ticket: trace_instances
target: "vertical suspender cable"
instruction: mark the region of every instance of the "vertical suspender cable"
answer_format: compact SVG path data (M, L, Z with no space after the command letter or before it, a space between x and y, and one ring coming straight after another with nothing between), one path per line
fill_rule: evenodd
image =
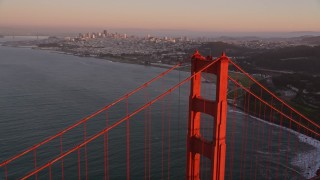
M126 122L126 144L127 144L126 149L126 153L127 163L126 161L127 167L127 180L131 179L130 178L130 127L129 118ZM128 117L129 114L128 109L128 96L126 99L126 116Z
M88 157L87 150L87 146L86 144L84 148L85 154L85 172L86 180L88 180ZM85 123L84 121L84 141L86 141L87 131L86 121Z
M108 142L108 133L107 131L104 135L104 180L109 180L110 175L109 174L109 166L108 161L109 163L108 152L109 145ZM109 122L108 111L107 109L106 114L106 127L108 127Z
M36 150L38 149L35 149L34 152L34 167L36 170L37 166L37 154ZM37 180L38 178L38 172L35 176L35 179Z
M62 180L64 180L64 160L62 157L61 162L61 174ZM63 154L63 149L62 138L62 134L60 137L60 154Z
M81 180L81 160L80 153L80 149L77 150L78 162L78 180Z

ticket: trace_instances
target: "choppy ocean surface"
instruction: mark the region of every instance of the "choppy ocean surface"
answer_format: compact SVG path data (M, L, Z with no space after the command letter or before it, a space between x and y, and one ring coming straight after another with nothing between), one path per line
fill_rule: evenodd
M26 48L0 47L0 162L72 124L149 80L166 69L137 65L117 63L99 59L79 57ZM312 177L315 171L320 165L320 143L303 135L244 114L229 107L227 145L227 151L226 177L249 179L300 179ZM174 179L184 179L185 161L185 145L189 84L187 84L165 99L154 105L150 108L151 143L150 152L151 163L150 168L152 179L159 179L168 177L166 170L170 168L170 177ZM149 165L146 166L145 137L144 133L145 121L148 111L144 111L130 120L130 176L134 179L141 179ZM126 157L125 124L109 133L109 173L111 179L124 179L126 175ZM129 109L132 111L158 94L189 75L185 72L173 71L168 77L129 99ZM88 170L90 179L102 179L104 174L103 163L103 137L88 145ZM77 152L64 160L65 178L74 179L78 177L77 162ZM33 167L33 155L24 160L24 166L8 167L9 178L14 180L30 170L27 166ZM44 149L38 149L38 165L42 163L41 159L45 159L59 151L59 139ZM65 148L74 146L74 141L81 142L83 135L83 126L73 132L63 137ZM105 114L98 117L88 124L88 137L104 127L106 118ZM108 112L109 124L121 118L126 112L126 103L121 104ZM204 123L209 124L201 129L209 138L210 119L205 117ZM61 177L60 164L53 167L55 180ZM38 175L42 179L48 179L48 170ZM205 83L203 89L214 90L214 85ZM201 164L204 170L209 168L208 162L203 160ZM84 160L82 156L81 174L84 178ZM209 177L206 172L201 172L202 180ZM4 170L0 168L0 179L4 179ZM162 152L162 142L163 138L165 143ZM0 41L10 40L10 38L5 38ZM14 39L19 41L19 36ZM79 152L83 155L83 150Z

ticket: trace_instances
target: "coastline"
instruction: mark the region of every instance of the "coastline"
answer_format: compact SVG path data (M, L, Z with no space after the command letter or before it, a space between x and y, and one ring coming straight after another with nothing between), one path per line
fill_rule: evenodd
M265 123L278 128L281 128L295 135L299 140L299 141L307 144L313 147L310 151L306 152L299 152L296 156L292 158L292 160L290 164L299 168L303 174L302 175L307 178L312 178L314 173L320 165L320 155L312 162L307 160L316 156L314 155L320 154L320 141L314 139L287 127L278 125L279 124L268 122L267 120L259 119L259 118L252 115L249 115L250 117L258 120ZM31 49L42 50L49 50L50 52L68 55L71 55L81 57L89 57L120 63L133 64L140 65L156 67L168 69L174 66L172 65L156 63L145 64L138 61L130 61L130 60L119 57L120 58L113 57L109 57L105 58L97 56L87 56L79 55L72 53L62 51L58 51L50 49L42 48L36 47L38 48L33 48ZM182 69L182 71L190 71L187 69ZM216 83L214 82L209 82L212 83ZM237 107L240 108L241 110L241 107Z
M158 64L153 64L147 65L139 63L122 61L119 59L114 58L113 60L98 57L90 56L79 56L75 54L61 51L55 51L48 49L44 49L31 47L23 46L7 46L7 47L26 48L37 50L43 50L48 51L54 53L69 55L71 55L81 57L90 57L105 60L113 62L125 63L130 64L135 64L140 65L157 67L164 68L169 68L173 66L162 66ZM259 119L262 121L269 124L270 123L270 125L279 126L279 128L283 128L286 129L294 134L298 137L301 142L310 143L312 142L312 140L313 139L306 140L307 142L304 141L304 140L308 138L309 137L305 138L305 135L301 134L297 132L282 126L280 126L276 124L268 122L268 121ZM310 157L309 152L305 152L307 153L298 153L299 157L303 157L299 155L301 154L306 154L307 157ZM316 150L317 148L318 145L318 151L320 151L320 148L319 141L313 141L314 142L317 142ZM254 118L258 118L251 115L248 115L253 117ZM310 170L309 170L311 172L310 176L313 172ZM303 158L306 159L311 159L309 158ZM309 144L313 146L315 145L311 144ZM318 167L318 166L315 166L315 168ZM301 162L299 161L297 160L297 162ZM319 163L317 164L319 165ZM305 163L304 164L305 166Z
M289 132L297 137L299 141L308 145L311 147L308 151L304 152L298 152L295 156L291 158L290 164L300 169L302 174L301 175L306 178L312 178L317 170L320 166L320 141L317 140L298 132L283 126L278 125L259 118L251 115L248 115L251 118L255 119L261 122L269 125L286 131ZM243 115L247 115L243 112L238 110L233 110L231 109L227 111L237 113Z
M80 57L88 57L95 58L112 62L118 63L122 63L139 65L150 66L155 67L168 69L174 66L176 64L172 65L170 64L152 63L145 63L142 61L134 61L133 59L129 59L122 57L113 57L109 56L103 57L95 55L86 55L73 53L65 51L58 50L54 48L42 48L35 45L25 45L27 46L21 45L12 45L0 44L0 46L18 48L27 48L35 50L39 50L46 51L53 53L68 55L70 55ZM181 68L182 71L187 71L182 69L184 68Z
M68 52L64 51L60 51L53 48L41 48L37 46L35 46L30 49L39 50L43 50L48 51L54 53L69 55L80 57L88 57L100 59L105 60L112 62L120 63L133 64L139 65L150 66L156 67L169 69L170 68L174 66L175 65L162 64L164 65L159 64L155 64L151 63L147 64L143 63L140 61L135 61L121 57L113 57L109 56L105 57L106 58L100 56L94 55L85 55Z

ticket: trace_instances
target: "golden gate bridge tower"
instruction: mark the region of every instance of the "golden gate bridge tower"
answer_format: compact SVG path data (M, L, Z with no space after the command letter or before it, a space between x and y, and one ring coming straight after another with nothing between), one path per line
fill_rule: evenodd
M128 180L133 177L142 179L143 175L145 180L154 178L152 171L153 164L157 164L156 170L161 176L156 179L165 179L165 169L167 173L167 179L171 178L170 169L170 139L171 121L167 120L168 128L166 129L157 127L161 135L157 138L151 139L151 133L153 129L151 125L151 106L158 102L165 102L163 98L169 95L186 83L191 83L188 104L187 129L186 142L181 149L183 150L183 175L179 175L179 179L198 180L202 179L223 180L227 175L226 171L234 169L233 163L238 163L239 173L228 175L229 179L239 175L241 179L258 179L262 176L278 179L290 179L290 173L296 171L289 167L289 151L297 154L297 134L311 139L309 144L320 147L320 124L313 121L292 107L269 90L260 82L252 77L223 53L220 57L213 59L209 56L204 58L197 50L191 57L191 73L184 79L171 85L169 89L161 88L154 97L138 97L146 100L137 104L136 99L130 102L130 97L148 87L171 72L181 67L181 63L173 66L131 91L93 113L53 135L0 163L0 179L40 179L54 179L54 175L62 179L69 179L65 172L72 171L70 177L81 179L95 177L97 173L106 180L116 177ZM242 109L241 113L245 116L241 121L245 130L239 133L242 137L240 152L237 160L227 157L227 147L226 142L227 132L227 115L229 111L227 107L235 109L239 108L239 89L243 93L241 97ZM120 132L125 141L117 140L117 144L124 148L123 153L119 158L123 158L124 162L120 174L112 175L109 149L114 147L119 154L118 147L110 146L112 135L110 131L115 129L126 130ZM202 92L202 79L204 73L216 76L215 91L211 96ZM143 142L134 144L132 140L135 135L132 127L134 116L145 111L144 121L139 117L140 122L145 130L140 130L138 139L143 139ZM89 150L90 145L101 150L100 166L93 166L94 171L90 175ZM205 136L202 127L206 126L202 121L204 116L209 116L213 127L209 127L211 136ZM142 162L143 157L135 160L132 150L144 155L144 168L133 167L132 161ZM260 147L266 148L264 154L256 154L254 159L245 157L246 153L257 153ZM272 157L281 163L268 161L262 169L267 171L261 171L260 165L266 160L265 154L271 154L268 158ZM164 154L165 138L164 133L168 133L167 152L167 166L164 162ZM320 157L319 152L315 152L306 160L317 164L316 157ZM100 123L92 133L86 126L89 121L93 123ZM152 163L152 152L157 156L161 156L162 163ZM67 139L67 138L75 129L79 141ZM246 85L239 82L238 75L245 77L251 82ZM209 168L204 168L200 165L204 158L209 161ZM152 151L152 144L153 140L163 148L156 147L157 151ZM229 68L233 66L236 76L230 75ZM52 151L53 147L57 148L52 155L40 156ZM117 116L110 121L111 112L115 112ZM235 147L235 141L230 140L228 146ZM209 174L206 179L200 174L204 171ZM159 110L161 115L170 107ZM228 155L232 156L238 152L230 151ZM67 141L72 141L71 146L65 146ZM164 128L164 118L160 119L161 123ZM249 134L249 120L252 128ZM230 91L234 93L230 100ZM277 129L277 133L273 133L273 128ZM232 122L228 120L233 126L237 121ZM233 138L236 131L231 131ZM109 111L113 107L117 111ZM139 146L135 150L133 145ZM256 88L251 88L253 83ZM119 113L119 108L124 113ZM18 167L23 167L22 172ZM277 152L273 156L272 151ZM132 108L131 104L137 105ZM230 166L226 167L229 161ZM176 114L178 110L173 110ZM180 157L182 153L176 155Z
M189 104L189 119L188 126L187 149L187 156L186 177L190 180L200 180L200 157L201 155L211 160L211 170L210 175L212 179L220 180L224 179L226 151L226 132L227 96L228 74L228 57L223 53L218 62L208 68L205 72L208 73L215 74L217 79L216 88L216 99L214 100L206 99L201 96L201 84L202 78L200 70L212 63L212 58L210 57L205 58L200 55L198 51L192 56L191 74L195 76L191 79L191 86ZM205 113L212 116L213 126L213 140L208 140L202 137L200 129L201 125L201 113Z

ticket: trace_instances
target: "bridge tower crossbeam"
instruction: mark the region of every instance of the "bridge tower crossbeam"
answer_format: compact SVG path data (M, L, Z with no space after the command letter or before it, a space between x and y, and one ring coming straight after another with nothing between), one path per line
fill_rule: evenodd
M221 57L217 59L218 61L211 66L209 66L205 72L208 73L215 74L217 78L216 85L216 99L212 101L201 96L201 69L212 62L212 58L210 57L204 58L197 50L192 57L191 75L195 75L191 80L191 88L189 100L189 119L188 126L187 149L186 179L193 180L200 180L200 157L201 155L211 160L211 169L210 176L212 180L223 180L225 171L226 145L225 141L226 137L226 125L227 103L228 66L229 59L223 53ZM208 140L201 136L200 128L201 126L201 113L205 113L213 117L213 140Z

